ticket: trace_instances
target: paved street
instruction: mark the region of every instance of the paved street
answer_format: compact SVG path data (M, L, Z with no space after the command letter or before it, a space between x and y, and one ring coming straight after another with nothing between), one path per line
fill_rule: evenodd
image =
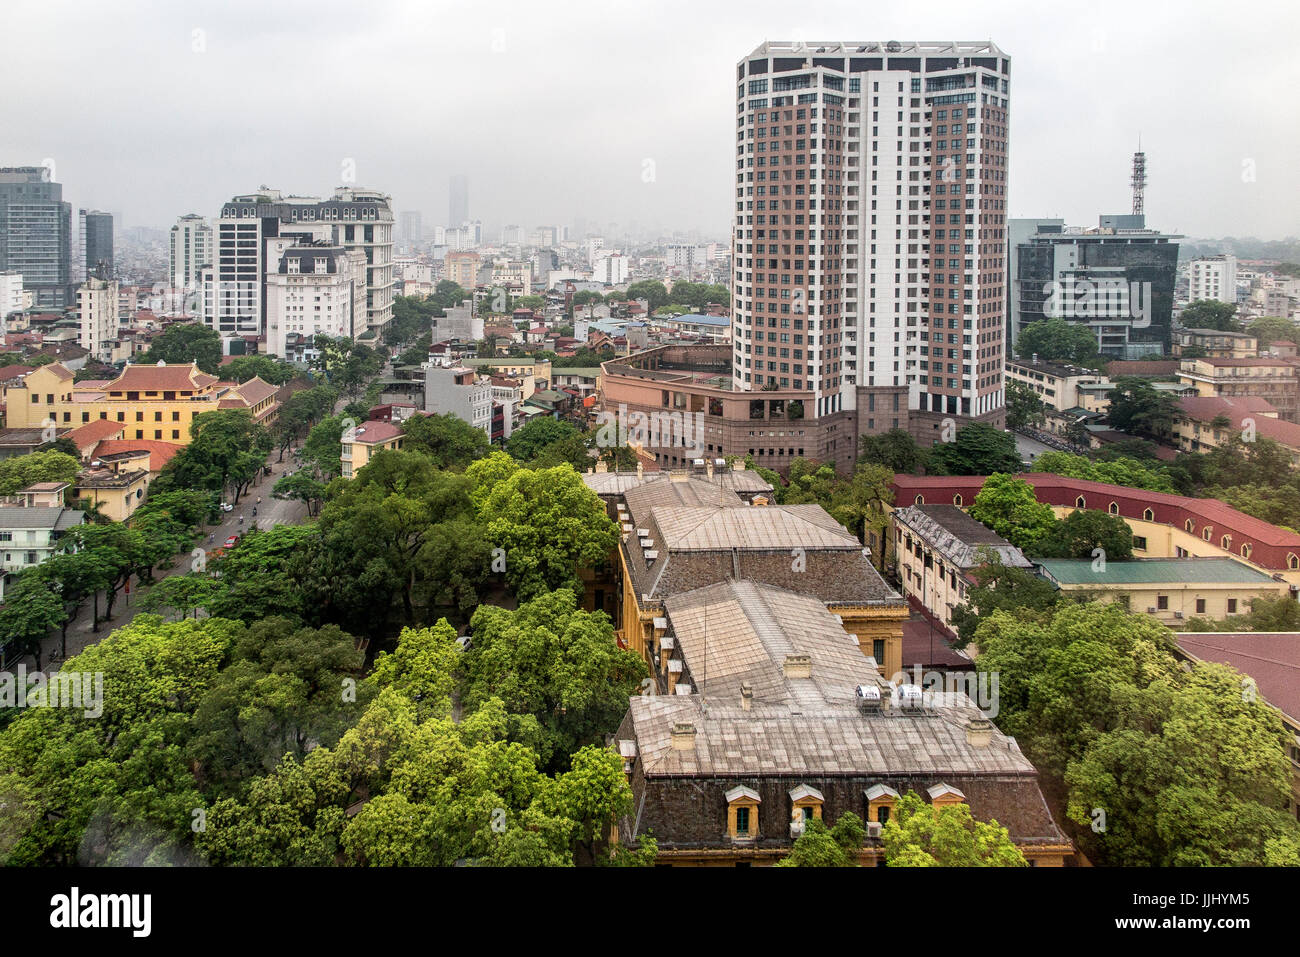
M223 513L220 525L207 527L207 534L198 546L208 550L218 547L232 534L242 534L249 530L254 522L262 529L279 524L298 524L307 518L306 504L295 500L279 500L270 496L276 480L295 468L294 457L295 449L290 448L280 463L278 449L272 452L267 461L272 468L271 476L261 475L232 512ZM87 600L67 628L67 655L71 657L117 628L129 623L139 611L137 584L133 578L131 585L131 594L119 593L112 620L100 622L98 633L92 630L92 602ZM42 643L42 664L48 667L57 665L62 644L59 632L55 632ZM172 567L155 569L155 580L190 571L191 559L188 555L177 555ZM35 662L29 656L23 660L31 668ZM105 603L101 594L100 609L102 614ZM251 513L255 506L259 512L255 519ZM255 504L260 496L261 505Z

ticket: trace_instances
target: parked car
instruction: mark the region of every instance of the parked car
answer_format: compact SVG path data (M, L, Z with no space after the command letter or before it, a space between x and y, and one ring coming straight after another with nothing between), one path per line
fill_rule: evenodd
M227 538L224 544L224 548L232 548L236 546L240 540L240 536L236 535L232 535Z
M219 506L221 510L225 512L229 512L233 510L233 505L225 502L221 502Z

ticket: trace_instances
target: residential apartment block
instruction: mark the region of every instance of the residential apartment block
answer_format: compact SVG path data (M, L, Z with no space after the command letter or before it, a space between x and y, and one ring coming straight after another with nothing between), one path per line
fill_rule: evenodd
M109 361L117 342L119 325L118 314L119 284L115 281L92 276L80 285L77 296L79 319L79 331L78 344L98 360Z
M364 252L358 248L349 248L323 241L290 245L277 255L275 269L266 275L266 351L274 356L302 355L307 361L315 356L314 337L318 334L352 339L366 330L366 261Z
M1189 265L1189 301L1205 300L1236 304L1237 300L1237 258L1231 254L1212 257L1193 259Z
M1194 387L1197 395L1225 398L1253 397L1264 399L1276 409L1279 417L1290 422L1300 421L1300 368L1294 360L1275 358L1202 358L1182 360L1178 372L1178 378L1181 383Z
M1000 425L1004 418L1003 365L1007 241L1006 214L1010 60L994 43L824 43L765 42L737 64L731 389L744 393L774 388L773 398L802 401L807 419L827 429L835 416L861 411L873 391L889 405L900 389L906 402L899 420L925 445L934 442L946 418ZM845 433L858 433L851 416L834 421Z

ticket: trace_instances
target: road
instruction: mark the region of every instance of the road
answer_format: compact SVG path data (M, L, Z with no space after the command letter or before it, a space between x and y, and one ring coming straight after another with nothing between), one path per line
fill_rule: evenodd
M230 535L247 532L255 521L259 528L266 529L273 525L302 523L307 517L306 503L296 500L282 500L271 497L270 492L278 478L296 468L293 448L285 453L284 463L278 462L279 452L274 450L266 462L273 469L270 476L261 475L236 507L230 512L223 513L220 524L205 527L212 541L202 540L198 546L208 550L221 546ZM67 655L71 657L116 629L129 623L141 609L138 603L138 584L132 579L130 594L119 592L112 620L100 621L98 632L92 629L93 602L87 600L70 621L67 630ZM42 643L42 665L53 666L61 659L62 641L59 632L55 632ZM182 554L175 556L173 567L155 569L154 581L173 575L188 573L191 569L191 557ZM35 664L30 655L22 659L30 668ZM105 602L101 596L99 606L102 614ZM255 506L258 513L256 517L251 514ZM263 503L257 505L259 496Z

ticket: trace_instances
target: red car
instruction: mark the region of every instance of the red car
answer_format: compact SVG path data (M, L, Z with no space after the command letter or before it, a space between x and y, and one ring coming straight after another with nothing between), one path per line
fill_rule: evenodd
M232 548L237 545L240 539L239 535L232 535L224 542L224 547L228 548Z

